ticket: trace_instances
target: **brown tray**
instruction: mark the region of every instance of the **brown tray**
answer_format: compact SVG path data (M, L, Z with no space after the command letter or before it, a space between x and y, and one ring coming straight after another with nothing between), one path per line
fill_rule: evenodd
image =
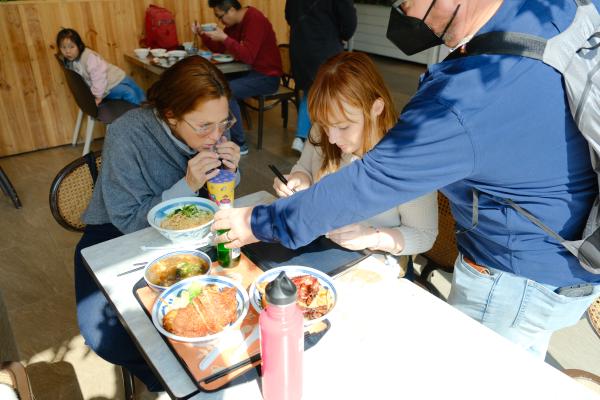
M194 344L175 341L162 336L165 341L171 348L192 379L205 391L215 391L233 383L232 381L260 365L260 343L258 339L258 315L250 304L248 313L237 331L233 332L232 338L209 344ZM212 264L211 274L226 276L241 282L244 287L248 288L251 284L263 271L242 253L239 264L233 268L221 268L216 261ZM153 306L158 294L146 285L142 278L133 288L134 294L150 318ZM309 348L317 342L328 329L329 325L326 321L311 328L305 335L305 348ZM249 346L244 345L247 340Z

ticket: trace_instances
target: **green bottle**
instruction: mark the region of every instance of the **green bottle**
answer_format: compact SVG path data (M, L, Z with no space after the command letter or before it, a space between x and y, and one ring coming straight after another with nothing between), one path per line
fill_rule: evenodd
M229 268L237 266L239 262L241 254L241 250L238 248L230 249L225 247L225 243L219 243L217 246L217 259L222 268ZM227 202L223 202L220 204L220 208L223 209L231 208L231 203ZM221 235L227 232L229 230L217 230L218 234Z

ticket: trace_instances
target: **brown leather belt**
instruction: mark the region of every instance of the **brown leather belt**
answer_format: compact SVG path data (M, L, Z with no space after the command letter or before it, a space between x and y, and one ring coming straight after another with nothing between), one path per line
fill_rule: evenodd
M474 269L480 273L486 275L490 275L490 271L485 267L475 263L475 262L465 256L463 256L463 260L468 264Z

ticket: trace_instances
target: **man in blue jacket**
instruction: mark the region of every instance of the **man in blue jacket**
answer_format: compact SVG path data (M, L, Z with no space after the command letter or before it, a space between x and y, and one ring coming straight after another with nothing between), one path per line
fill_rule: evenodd
M431 66L422 77L418 91L403 111L397 124L374 149L360 160L325 178L309 189L266 206L221 212L216 216L215 229L232 228L227 236L233 248L258 240L280 242L287 247L298 247L331 230L366 218L439 188L450 200L457 225L460 255L456 262L449 302L470 316L541 357L545 355L552 332L576 323L600 291L600 275L590 274L556 241L515 211L495 201L510 197L568 240L580 237L593 201L598 192L595 175L591 168L587 144L572 120L560 73L539 61L517 56L481 55L450 60ZM476 34L494 31L522 32L549 38L566 29L574 18L576 1L544 2L537 0L415 0L404 2L401 7L406 16L422 20L422 24L408 21L412 30L398 45L408 52L420 51L444 41L449 47L459 47ZM592 294L575 293L574 297L558 294L564 286L589 283ZM472 228L473 188L479 191L479 223Z

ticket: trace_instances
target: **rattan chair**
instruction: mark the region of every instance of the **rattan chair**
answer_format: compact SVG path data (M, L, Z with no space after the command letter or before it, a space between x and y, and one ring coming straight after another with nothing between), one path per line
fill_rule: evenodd
M430 284L428 279L431 273L436 270L443 270L447 272L452 272L454 268L454 264L458 255L455 229L455 221L451 211L450 204L448 200L442 193L438 192L438 235L432 248L428 251L422 254L427 260L427 264L422 270L418 280L422 284L426 286L429 290L439 296L439 292Z
M95 181L101 164L101 155L96 153L92 152L70 163L59 172L53 181L51 186L49 200L52 214L58 223L66 229L74 231L83 231L86 225L81 221L81 217L91 199Z
M251 127L250 121L247 117L246 107L258 112L258 126L257 131L258 135L257 150L262 148L264 120L264 112L272 109L281 103L281 116L283 120L283 127L287 129L288 119L288 105L291 101L298 109L299 103L299 95L298 91L295 87L295 83L291 74L291 65L289 57L289 45L283 44L278 46L279 48L282 61L283 72L277 92L268 95L255 96L251 98L258 103L256 106L245 100L241 102L242 110L249 127Z
M91 199L95 184L102 162L101 153L90 152L70 163L61 170L54 179L51 186L49 198L50 207L53 215L57 222L66 229L74 231L84 231L85 225L81 218ZM135 400L135 391L133 377L131 373L125 368L121 368L124 385L125 400Z
M95 121L101 122L107 125L111 123L124 113L138 106L125 101L121 100L104 100L98 105L96 105L95 99L83 77L76 72L65 67L57 54L56 57L65 75L67 84L79 108L79 110L73 134L72 145L75 146L78 140L83 114L88 115L86 133L83 151L83 155L87 154L90 149Z

